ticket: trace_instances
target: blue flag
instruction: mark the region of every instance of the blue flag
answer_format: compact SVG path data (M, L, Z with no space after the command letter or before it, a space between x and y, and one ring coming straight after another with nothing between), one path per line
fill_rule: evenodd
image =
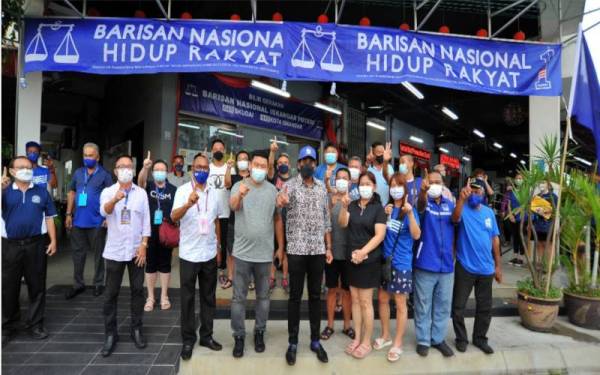
M600 161L600 82L594 65L586 38L581 25L579 25L575 66L571 91L569 110L569 116L574 117L578 123L590 129L593 133L596 145L596 158Z

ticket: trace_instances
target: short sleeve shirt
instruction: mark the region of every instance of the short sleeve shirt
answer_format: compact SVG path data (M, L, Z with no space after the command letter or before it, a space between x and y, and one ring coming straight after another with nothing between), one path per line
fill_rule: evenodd
M386 224L387 216L382 205L374 200L371 200L367 205L364 210L360 207L359 201L352 201L348 209L350 215L347 229L348 233L348 242L346 259L350 260L352 252L365 246L375 235L375 224ZM370 252L367 259L363 263L377 262L381 261L381 243L376 249Z
M160 224L155 224L155 219L156 211L160 210L162 213L163 220L169 220L177 188L172 184L168 182L160 189L152 180L146 183L146 191L148 195L150 214L150 218L153 230L157 230Z
M15 183L2 190L2 215L1 236L10 239L24 239L47 233L45 217L51 217L56 216L56 211L52 199L45 186L44 187L31 183L26 191L22 192Z
M51 175L50 170L46 167L37 165L33 170L33 181L32 179L33 184L46 188L47 188L49 181L50 183Z
M100 213L100 196L103 189L113 185L112 177L103 167L97 166L93 173L89 175L87 168L83 167L76 170L69 186L70 190L75 192L75 207L73 225L78 228L93 228L100 227L104 219ZM81 196L85 193L85 198Z
M465 203L458 227L457 255L457 259L464 268L470 273L477 275L492 275L495 271L495 265L493 257L492 239L499 235L499 231L493 210L482 204L477 208L473 208Z
M173 172L169 172L167 175L167 181L176 187L176 188L188 182L190 182L190 175L187 173L183 173L183 175L182 176L178 176Z
M401 208L394 207L390 218L387 222L386 235L384 241L384 258L392 257L392 264L395 269L402 271L412 270L413 246L414 241L410 232L410 220L407 214L400 218ZM417 225L420 225L419 218L416 208L413 208L413 213Z

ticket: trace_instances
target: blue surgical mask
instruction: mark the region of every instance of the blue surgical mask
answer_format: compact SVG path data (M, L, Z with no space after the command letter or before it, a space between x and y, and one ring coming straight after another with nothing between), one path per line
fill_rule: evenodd
M325 157L324 158L326 163L329 164L335 164L337 161L337 153L325 153Z
M206 183L207 179L208 179L209 173L208 171L195 171L194 173L194 177L197 183L202 184L202 185Z
M402 174L407 174L408 172L408 168L406 164L402 163L403 164L400 164L399 168L399 172Z
M33 163L37 163L37 162L39 158L39 153L37 152L30 152L32 153L27 153L27 158Z
M95 168L96 164L97 164L97 160L92 158L84 158L83 161L84 166L87 168Z
M254 181L260 183L264 181L267 174L267 171L263 169L256 168L252 168L251 172L251 176Z
M282 164L278 166L278 172L281 174L287 174L289 170L289 166L286 164Z
M479 206L483 201L483 196L476 194L471 194L469 197L468 202L469 206L473 208L475 208Z
M158 182L162 182L166 180L167 176L167 172L165 171L153 171L152 175L153 175L154 180Z

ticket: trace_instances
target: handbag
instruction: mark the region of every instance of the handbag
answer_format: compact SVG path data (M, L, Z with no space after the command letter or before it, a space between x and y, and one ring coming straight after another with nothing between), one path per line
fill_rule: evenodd
M391 283L392 279L392 270L393 266L392 265L394 250L396 247L399 238L400 232L401 229L399 229L393 244L391 256L387 258L384 258L384 262L382 272L382 279L385 284L385 285L389 285Z
M162 246L172 249L173 248L178 247L180 238L180 231L178 226L165 219L159 227L159 241Z

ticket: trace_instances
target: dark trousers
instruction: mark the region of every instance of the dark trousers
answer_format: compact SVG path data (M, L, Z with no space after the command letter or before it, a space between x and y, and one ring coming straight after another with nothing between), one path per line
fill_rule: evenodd
M464 318L465 307L472 289L475 288L476 310L472 339L473 343L487 343L487 339L486 335L491 322L492 294L492 284L494 277L493 275L487 276L472 274L465 270L458 260L455 264L455 276L453 292L452 310L452 314L453 325L457 342L468 342L468 338Z
M47 237L41 235L29 239L21 240L9 240L2 237L2 299L3 329L16 329L20 320L20 307L19 300L22 276L24 277L27 286L29 298L29 306L26 323L27 329L43 325L43 318L45 305L47 258L46 252Z
M524 249L521 241L520 230L520 222L516 221L515 223L510 223L511 227L511 232L513 249L515 254L520 255L524 255Z
M220 251L221 255L221 263L218 268L222 270L227 268L226 258L227 259L228 234L229 226L229 218L219 218L220 226L220 243L221 247Z
M320 337L321 303L320 295L321 291L321 283L323 275L325 262L325 255L288 255L289 284L290 290L288 304L288 324L289 344L298 344L298 340L300 317L300 308L304 285L305 275L307 281L309 308L309 316L311 335L311 341L317 341Z
M135 264L135 259L128 262L121 262L106 259L106 288L103 314L104 312L105 330L106 334L117 334L117 302L125 269L126 267L128 271L131 294L131 329L141 329L144 303L144 290L143 286L144 280L144 266L140 267Z
M94 286L103 286L105 283L105 263L102 255L106 238L106 228L101 227L97 228L83 228L73 227L70 238L71 240L72 256L74 267L74 289L82 288L85 286L84 273L86 257L90 249L94 257L94 275L93 280Z
M206 262L190 262L180 258L180 278L181 300L181 331L183 344L193 345L196 340L195 297L195 292L196 282L199 286L200 314L200 338L202 339L211 337L213 333L213 321L215 316L216 302L217 264L216 257Z

